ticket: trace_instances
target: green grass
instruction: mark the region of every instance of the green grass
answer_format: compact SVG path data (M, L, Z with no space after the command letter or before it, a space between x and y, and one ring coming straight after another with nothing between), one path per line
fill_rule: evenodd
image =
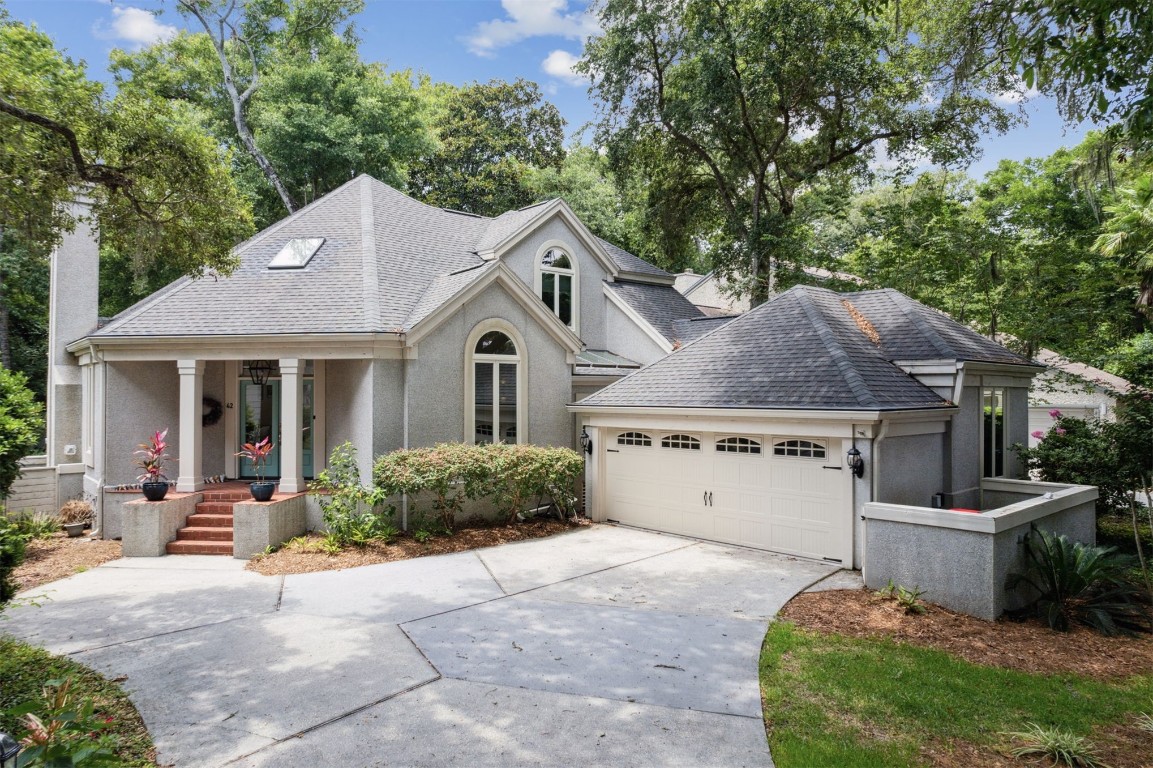
M5 714L6 710L31 700L38 700L47 681L71 676L74 680L72 689L79 699L92 698L98 711L113 718L110 731L118 740L118 753L123 766L139 767L156 765L149 757L154 746L137 711L119 686L79 663L11 639L0 636L0 730L20 739L25 732L17 719Z
M990 748L1008 743L1004 732L1025 730L1031 722L1086 735L1097 725L1123 721L1133 713L1148 711L1153 700L1153 679L1140 677L1117 683L1105 683L1073 675L1038 675L971 664L942 652L879 640L809 633L783 621L771 626L761 655L760 676L773 761L781 768L825 766L920 766L919 745L963 741Z

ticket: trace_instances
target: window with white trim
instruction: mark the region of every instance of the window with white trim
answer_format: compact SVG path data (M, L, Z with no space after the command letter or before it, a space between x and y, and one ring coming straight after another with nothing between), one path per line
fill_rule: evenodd
M551 246L541 254L538 261L538 295L554 314L566 325L576 330L579 286L575 260L567 251L559 246Z
M652 438L647 434L640 432L627 432L617 435L617 445L644 447L651 447L652 443Z
M788 439L775 442L773 448L773 454L777 456L803 458L824 459L827 455L827 448L823 441L799 439Z
M473 414L474 436L476 443L504 442L517 443L518 395L518 385L520 357L516 344L509 335L499 330L492 330L481 335L470 351L473 374L473 383L469 406Z
M762 447L760 442L751 438L741 437L727 437L716 440L716 452L755 455L760 455L762 452Z
M699 439L690 435L682 434L672 434L663 436L661 440L661 448L668 448L686 450L701 450L701 443Z
M983 417L982 422L982 469L984 477L1005 477L1005 458L1008 451L1006 421L1006 390L1001 387L982 388Z

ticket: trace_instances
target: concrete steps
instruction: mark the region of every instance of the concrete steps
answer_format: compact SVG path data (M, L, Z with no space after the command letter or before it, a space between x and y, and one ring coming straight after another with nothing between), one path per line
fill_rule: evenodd
M204 500L196 505L196 511L187 518L187 526L177 531L177 539L166 544L166 553L175 555L184 554L233 555L233 503L249 498L249 494L239 490L214 490L204 492Z

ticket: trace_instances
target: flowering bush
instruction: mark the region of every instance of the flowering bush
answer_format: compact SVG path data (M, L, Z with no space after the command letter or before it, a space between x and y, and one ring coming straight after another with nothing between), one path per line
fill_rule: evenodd
M1098 486L1100 493L1097 503L1097 514L1107 514L1126 506L1126 496L1128 489L1118 476L1119 457L1116 444L1112 437L1112 424L1097 419L1085 420L1063 415L1055 409L1051 414L1056 420L1047 433L1033 434L1041 440L1034 448L1014 447L1025 466L1043 481Z

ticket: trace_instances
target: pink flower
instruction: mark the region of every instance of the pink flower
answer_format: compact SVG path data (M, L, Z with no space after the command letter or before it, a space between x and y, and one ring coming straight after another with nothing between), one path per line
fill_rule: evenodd
M1058 427L1054 429L1054 431L1057 435L1064 435L1068 432L1065 429Z
M1039 440L1044 438L1045 434L1042 430L1038 430L1031 433L1032 437Z
M1049 415L1051 418L1058 419L1062 417L1062 413L1058 409L1054 409L1049 411Z

